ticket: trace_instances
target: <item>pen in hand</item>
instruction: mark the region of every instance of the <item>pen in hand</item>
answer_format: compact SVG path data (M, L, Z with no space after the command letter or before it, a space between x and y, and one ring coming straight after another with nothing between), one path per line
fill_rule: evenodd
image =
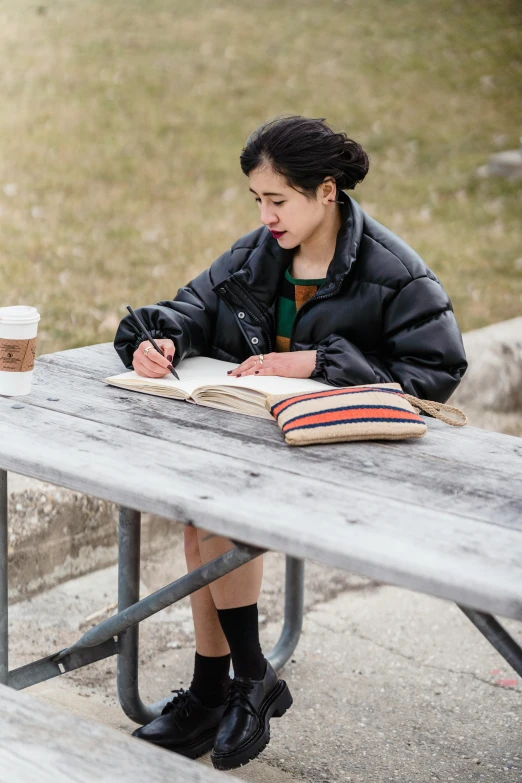
M131 316L140 330L147 338L149 340L156 351L163 355L163 353L159 346L156 343L142 322L137 315L129 305L127 305L126 308L129 312ZM170 367L170 371L175 378L179 380L180 379L174 368Z

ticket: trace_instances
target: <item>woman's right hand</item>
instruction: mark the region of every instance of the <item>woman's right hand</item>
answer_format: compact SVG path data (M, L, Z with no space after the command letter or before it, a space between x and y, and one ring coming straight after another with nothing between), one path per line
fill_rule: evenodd
M133 367L137 374L143 376L153 378L160 378L170 373L173 358L175 353L175 349L173 341L169 339L155 339L156 344L163 350L163 354L158 353L149 340L141 342L133 355ZM146 348L150 348L147 357L144 352Z

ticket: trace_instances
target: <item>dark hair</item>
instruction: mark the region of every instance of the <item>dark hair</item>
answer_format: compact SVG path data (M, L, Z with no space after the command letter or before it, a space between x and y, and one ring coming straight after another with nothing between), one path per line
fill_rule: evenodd
M307 118L297 115L286 115L265 122L249 137L240 155L241 170L246 175L260 166L270 165L276 173L285 177L291 187L300 188L304 195L312 201L316 196L318 187L328 175L335 180L338 190L352 189L363 180L369 170L369 158L362 146L350 138L343 132L336 133L326 123L324 118Z

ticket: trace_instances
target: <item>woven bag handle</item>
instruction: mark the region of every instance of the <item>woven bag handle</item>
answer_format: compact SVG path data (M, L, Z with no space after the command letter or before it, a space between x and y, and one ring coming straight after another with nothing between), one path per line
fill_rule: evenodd
M465 414L460 409L443 403L420 399L411 395L404 393L404 397L414 408L422 410L434 417L439 419L452 426L456 426L460 427L466 425L468 420ZM446 411L453 414L461 419L460 421L452 419L440 411Z

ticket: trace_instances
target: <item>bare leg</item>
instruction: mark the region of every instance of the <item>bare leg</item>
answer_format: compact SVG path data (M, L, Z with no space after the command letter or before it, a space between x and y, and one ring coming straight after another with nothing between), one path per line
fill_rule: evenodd
M211 583L209 587L216 609L228 609L246 606L257 603L260 592L263 574L263 558L261 555L255 559ZM215 535L204 530L197 530L201 562L206 563L218 556L231 549L235 545L228 539Z
M201 656L215 657L227 655L230 651L218 617L216 607L209 586L205 586L190 595L190 598L196 637L196 650ZM198 531L189 525L184 528L184 536L185 554L188 571L194 570L202 565L198 541Z

